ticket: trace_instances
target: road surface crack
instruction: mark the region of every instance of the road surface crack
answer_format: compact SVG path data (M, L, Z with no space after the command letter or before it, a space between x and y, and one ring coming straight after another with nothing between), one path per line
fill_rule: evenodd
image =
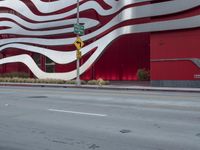
M95 144L93 144L88 148L94 150L96 149L101 147Z

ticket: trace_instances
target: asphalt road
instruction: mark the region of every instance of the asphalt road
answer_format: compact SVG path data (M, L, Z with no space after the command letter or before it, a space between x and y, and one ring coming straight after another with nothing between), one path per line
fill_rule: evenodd
M124 91L77 89L25 87L0 87L0 150L200 150L200 93L155 92L133 91Z

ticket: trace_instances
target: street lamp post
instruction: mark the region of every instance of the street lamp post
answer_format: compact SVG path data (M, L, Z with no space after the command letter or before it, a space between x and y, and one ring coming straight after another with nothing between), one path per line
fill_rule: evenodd
M77 86L80 86L81 85L80 78L80 59L81 58L77 57L77 79L76 77ZM77 23L79 26L79 0L77 0ZM78 33L77 35L77 39L79 37ZM78 52L78 49L77 50Z

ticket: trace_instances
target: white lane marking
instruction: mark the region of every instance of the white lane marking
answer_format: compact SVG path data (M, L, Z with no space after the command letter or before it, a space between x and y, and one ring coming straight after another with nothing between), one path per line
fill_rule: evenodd
M62 110L54 109L47 109L50 111L56 112L69 113L73 114L86 115L93 116L104 117L108 116L106 114L102 114L90 113L81 112L73 111Z

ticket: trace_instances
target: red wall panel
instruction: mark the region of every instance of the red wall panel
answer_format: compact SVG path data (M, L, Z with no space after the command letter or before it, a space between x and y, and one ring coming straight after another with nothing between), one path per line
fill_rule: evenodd
M89 71L92 79L92 74L94 77L94 79L102 78L106 80L137 80L136 73L139 68L143 68L150 69L150 62L149 64L150 54L149 45L150 41L149 37L149 33L144 33L142 34L135 34L123 36L114 41L110 46L106 48L103 54L98 60L90 69L86 74L88 74ZM83 79L85 79L84 77L83 75Z
M151 74L152 80L199 80L194 78L194 76L200 74L200 69L190 61L172 61L168 62L157 62L151 63Z
M200 35L200 29L192 29L194 30L189 30L173 31L158 33L152 33L151 36L151 59L158 59L177 58L200 58L200 41L199 43Z
M200 68L194 63L191 60L196 58L200 60L200 41L199 43L200 35L200 27L195 29L179 30L170 31L158 32L151 33L150 47L151 73L151 80L200 80L194 77L200 74ZM184 11L178 13L174 13L169 15L160 16L151 18L152 22L173 20L195 16L200 14L200 6ZM162 2L158 0L157 2Z

